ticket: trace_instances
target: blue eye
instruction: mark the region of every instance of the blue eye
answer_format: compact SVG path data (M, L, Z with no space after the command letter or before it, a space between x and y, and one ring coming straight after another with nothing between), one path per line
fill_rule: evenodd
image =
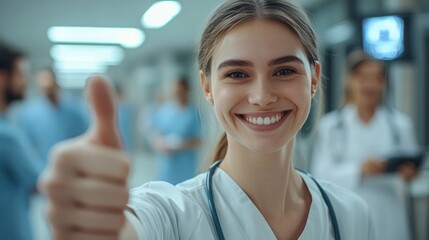
M281 69L274 74L274 76L281 76L290 75L296 72L292 69L285 68L287 69Z
M229 72L227 76L231 78L244 78L248 76L244 73L242 72Z

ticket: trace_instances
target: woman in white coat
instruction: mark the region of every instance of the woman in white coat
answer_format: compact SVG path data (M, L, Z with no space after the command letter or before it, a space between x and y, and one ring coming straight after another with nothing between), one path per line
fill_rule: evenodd
M308 117L313 97L320 85L319 80L321 69L314 32L305 13L289 1L275 0L235 0L224 3L215 11L203 33L199 54L200 79L203 92L225 132L215 158L220 160L209 171L176 186L163 182L152 182L132 190L129 202L126 182L129 167L127 159L120 149L120 143L115 125L114 108L110 91L105 82L96 77L89 82L89 97L95 118L93 127L87 134L75 140L61 145L54 151L51 165L46 171L40 186L50 199L49 217L52 224L54 239L127 239L302 239L313 240L344 239L351 240L374 239L368 211L365 202L349 191L325 182L318 183L310 177L295 170L292 157L296 135Z
M348 75L346 79L345 106L322 117L318 129L318 136L313 153L313 162L312 173L319 179L328 180L355 191L363 197L369 205L374 221L378 239L401 240L410 239L410 229L408 225L404 189L405 183L413 178L417 173L414 165L403 165L395 172L386 174L386 159L397 154L412 154L418 150L411 121L408 117L398 111L388 107L383 102L387 82L385 66L382 62L377 61L358 49L350 54L348 60Z

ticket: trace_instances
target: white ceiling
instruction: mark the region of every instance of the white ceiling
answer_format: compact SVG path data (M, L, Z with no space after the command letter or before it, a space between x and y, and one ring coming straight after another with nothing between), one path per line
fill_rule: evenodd
M181 49L190 49L195 48L201 29L204 25L210 12L223 1L219 0L180 0L182 7L182 12L165 27L157 30L144 29L140 23L141 15L156 1L152 0L69 0L0 0L0 39L11 43L25 51L29 57L32 68L47 66L53 62L48 52L53 44L47 39L47 29L52 26L84 26L107 27L132 27L142 29L146 35L146 39L143 45L135 49L126 49L126 55L121 67L143 61L157 53L165 51L177 51ZM298 0L304 7L310 7L321 0Z

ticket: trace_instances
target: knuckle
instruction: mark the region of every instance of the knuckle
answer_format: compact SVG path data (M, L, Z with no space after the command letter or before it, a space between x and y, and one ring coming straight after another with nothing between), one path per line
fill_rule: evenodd
M55 168L60 170L65 169L67 169L72 161L72 157L75 151L72 145L68 142L62 142L57 144L55 144L50 153L50 160Z
M120 158L120 168L119 170L122 176L127 177L129 175L131 167L130 162L125 154L122 154Z
M46 213L48 220L50 220L51 224L52 222L55 228L55 223L59 220L64 216L64 212L62 208L54 204L50 204L47 208Z
M52 240L68 240L69 238L67 234L63 231L59 231L55 229L53 229L52 232Z
M124 225L126 221L126 219L124 215L125 214L118 214L118 215L115 220L116 223L113 230L118 231L120 231Z
M123 188L122 191L119 196L121 197L119 198L121 206L126 206L127 202L128 204L129 196L129 192L127 188Z
M45 171L38 180L37 184L37 188L40 192L45 193L47 192L49 187L48 186L49 183L52 179L50 175L49 175L47 171Z
M61 180L61 179L56 178L52 178L50 179L49 179L44 182L44 186L48 195L51 195L56 193L59 191L66 191L67 189L67 184L66 182Z

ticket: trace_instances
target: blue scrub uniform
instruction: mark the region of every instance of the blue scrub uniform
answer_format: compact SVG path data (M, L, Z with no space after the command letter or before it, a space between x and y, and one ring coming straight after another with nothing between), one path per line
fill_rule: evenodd
M31 195L35 189L38 176L42 170L38 160L35 159L31 153L31 147L29 143L26 139L23 133L14 128L0 113L0 239L26 240L31 239L32 233L29 220L29 202Z
M135 122L135 117L136 115L134 107L131 103L124 101L120 101L117 106L118 126L121 136L124 150L128 153L131 154L133 153L134 142Z
M200 138L200 119L196 108L192 106L182 107L176 102L166 104L156 111L155 116L153 119L153 126L156 133L166 138L174 138L180 141ZM159 170L158 177L159 180L166 181L172 184L176 184L195 176L197 163L198 153L196 149L188 149L186 150L179 150L168 154L166 153L158 153L157 159L158 169Z
M78 136L86 131L88 124L82 113L78 107L81 103L79 101L73 102L60 98L59 104L55 106L45 98L40 98L31 101L24 107L19 120L23 129L28 136L32 144L42 160L42 164L45 165L48 159L49 153L53 145L61 141Z

